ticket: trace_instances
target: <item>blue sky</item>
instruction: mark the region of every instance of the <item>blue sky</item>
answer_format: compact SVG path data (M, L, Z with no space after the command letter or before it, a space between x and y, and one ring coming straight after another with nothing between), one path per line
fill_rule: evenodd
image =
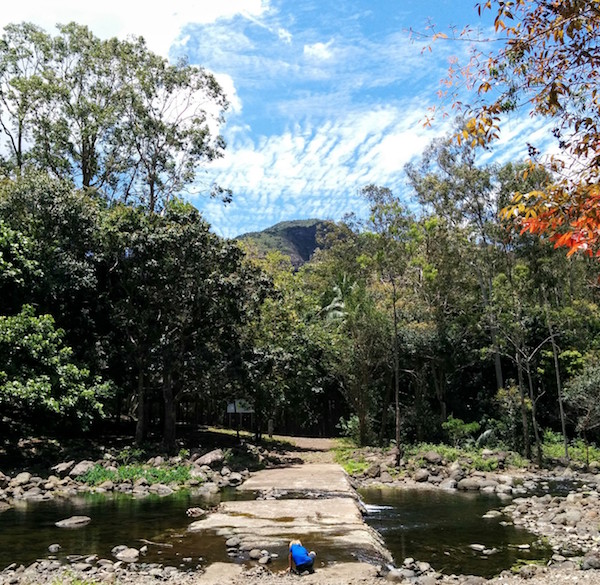
M440 105L437 94L452 55L465 56L469 43L442 41L435 44L433 52L423 51L423 41L410 42L409 28L424 31L431 19L441 32L471 24L486 31L490 23L480 22L472 0L175 0L143 10L137 2L109 0L87 6L79 0L23 0L3 8L0 23L32 21L52 32L54 23L73 20L87 25L100 37L144 35L151 49L172 59L183 57L214 72L229 96L231 106L222 132L228 143L227 155L207 170L208 178L233 191L233 201L230 205L198 195L190 196L219 234L228 237L268 227L280 221L313 217L338 220L346 213L365 211L358 191L370 182L388 187L405 197L411 197L403 173L404 164L418 157L432 139L447 132L449 122L439 117L431 129L422 126L430 106ZM517 160L527 157L526 141L544 133L543 125L520 115L508 122L495 152L484 155L483 160Z

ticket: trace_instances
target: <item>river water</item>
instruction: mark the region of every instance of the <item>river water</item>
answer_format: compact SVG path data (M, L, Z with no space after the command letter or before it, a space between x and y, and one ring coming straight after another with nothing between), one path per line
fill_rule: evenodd
M482 519L482 515L493 509L500 509L505 503L496 496L475 493L435 490L368 488L359 491L368 511L366 521L381 534L396 563L400 566L406 557L428 562L437 570L444 573L471 574L489 577L509 568L519 560L547 560L553 552L546 546L536 544L537 537L525 530L501 523L509 518ZM485 555L470 548L470 544L480 544L491 550L496 549L495 553ZM531 545L529 550L518 549L518 545Z
M120 494L85 494L65 500L58 499L46 502L17 502L15 507L0 513L0 570L14 562L28 564L37 559L49 559L48 545L57 543L62 547L55 557L63 560L70 555L97 555L101 558L112 559L111 550L116 544L140 548L146 540L153 542L140 562L165 564L191 570L211 562L230 561L222 537L212 534L187 532L191 520L184 514L187 508L195 506L206 508L216 505L222 500L252 499L256 494L229 489L209 499L187 492L179 492L167 497L150 496L140 499ZM502 503L497 497L457 492L380 489L370 488L359 491L368 511L367 522L381 533L396 562L400 565L406 556L429 562L438 571L491 576L511 566L520 558L541 559L551 555L547 549L533 546L529 552L519 550L511 545L533 544L537 537L525 531L501 524L499 519L481 519L488 510L501 507ZM353 554L322 542L315 542L320 561L327 563L337 560L351 560ZM72 530L57 528L53 523L74 515L91 516L92 522L84 527ZM485 556L468 547L475 543L498 549L494 554ZM279 564L284 565L286 550L281 550Z

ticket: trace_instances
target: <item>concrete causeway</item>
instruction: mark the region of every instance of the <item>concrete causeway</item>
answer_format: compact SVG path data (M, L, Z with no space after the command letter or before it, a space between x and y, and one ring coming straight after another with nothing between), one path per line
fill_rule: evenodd
M361 559L382 560L392 560L380 536L364 522L358 497L343 469L335 463L316 462L279 468L262 470L252 475L238 490L257 492L257 499L223 502L216 511L190 525L189 531L211 531L223 537L225 541L236 536L241 553L255 549L273 551L281 559L286 559L289 540L298 538L308 547L317 550L316 568L355 562L355 570L370 571L361 563L356 562ZM283 560L278 563L280 569L288 565Z

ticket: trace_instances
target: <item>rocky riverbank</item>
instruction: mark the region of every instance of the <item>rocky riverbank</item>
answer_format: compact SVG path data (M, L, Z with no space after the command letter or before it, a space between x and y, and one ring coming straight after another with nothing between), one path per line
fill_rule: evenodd
M400 582L424 585L442 584L475 585L486 583L517 585L526 579L528 583L550 585L568 583L600 585L600 494L597 489L600 477L594 473L561 468L550 471L512 468L506 465L494 473L471 469L468 461L447 462L437 452L421 453L416 460L395 469L389 453L374 459L365 472L351 479L355 486L382 485L397 488L464 490L494 493L511 503L490 513L502 517L502 521L522 526L548 540L554 551L551 561L546 566L524 565L517 574L507 571L493 579L462 575L441 575L430 564L407 558L397 568L377 567L360 563L337 563L319 567L315 574L301 577L272 571L264 550L250 564L220 563L187 569L144 562L144 548L114 547L111 559L88 556L68 555L67 565L53 557L57 551L49 547L48 558L37 561L28 566L12 565L0 572L0 584L23 585L32 583L65 585L77 579L86 583L118 583L122 585L144 585L152 583L263 585L302 583L308 585L373 585L385 582ZM185 462L194 474L186 482L175 485L154 484L138 480L106 483L92 488L78 480L86 467L98 465L108 468L115 463L109 459L99 461L65 462L53 467L53 474L44 479L26 472L9 477L0 474L0 505L9 506L16 500L41 500L73 495L88 491L118 491L140 498L153 492L164 496L181 487L217 491L224 486L241 484L252 474L246 469L233 471L225 463L223 451L215 450L208 453L196 453ZM541 495L553 487L553 482L569 482L570 493L563 496ZM182 460L153 458L145 463L149 466L176 465Z
M246 468L235 471L227 465L225 453L219 448L206 453L194 453L188 460L181 457L165 458L161 456L153 457L140 466L142 476L135 479L108 479L96 485L89 485L85 480L86 474L95 468L100 468L110 475L118 476L118 467L114 458L110 455L97 461L85 460L77 462L73 460L59 463L51 468L52 473L44 477L25 471L16 474L12 477L0 472L0 510L10 508L15 501L45 501L57 498L68 498L81 493L92 492L98 493L113 492L130 494L136 497L142 497L152 494L167 496L178 490L192 488L207 494L215 493L225 487L237 487L250 476L250 471ZM158 469L171 469L177 466L189 467L188 478L181 482L172 481L167 484L149 481L144 475L144 469L149 472ZM248 447L256 451L255 455L262 456L259 448Z

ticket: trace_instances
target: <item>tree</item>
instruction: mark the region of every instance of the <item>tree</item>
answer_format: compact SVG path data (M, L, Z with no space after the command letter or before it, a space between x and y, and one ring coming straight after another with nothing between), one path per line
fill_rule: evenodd
M180 62L173 64L149 51L142 37L122 41L117 39L100 40L87 27L72 23L58 26L59 34L53 37L31 24L8 25L0 45L0 132L7 139L9 155L3 166L10 177L20 176L25 168L34 168L72 182L76 185L99 192L109 199L143 202L150 211L158 210L170 199L192 184L198 185L198 171L203 164L223 155L225 142L218 132L228 105L225 95L213 75L203 69ZM213 185L211 194L228 198L231 193Z
M588 440L588 433L594 429L600 427L600 367L595 363L589 362L580 373L571 380L565 390L565 401L577 414L577 423L576 428L583 436L586 446L586 453L587 461L589 464L589 456L587 452Z
M400 322L399 306L401 282L405 277L414 241L418 234L414 227L414 220L402 207L398 199L389 189L370 184L361 191L370 204L371 212L368 223L373 247L372 257L377 275L388 289L391 302L392 341L395 417L396 462L398 465L403 453L401 446L400 382L400 350L399 346Z
M15 423L28 424L35 420L37 428L55 429L67 425L79 430L88 428L94 419L102 415L102 404L110 394L110 384L91 376L88 370L77 365L73 360L73 352L64 342L64 331L56 328L51 315L36 316L31 306L24 306L21 312L13 316L0 316L0 410L2 417Z
M600 32L600 10L595 0L564 0L553 2L545 0L488 0L477 5L479 12L493 11L495 31L500 35L487 55L476 50L468 67L460 69L466 77L467 85L477 96L473 103L464 104L456 98L456 102L469 118L458 140L469 140L476 145L486 146L498 138L504 114L526 107L532 115L547 118L554 126L553 131L562 154L550 159L546 166L554 177L553 182L543 188L517 194L505 211L505 217L516 217L523 231L548 235L556 246L566 246L571 254L579 250L594 256L600 256L600 185L600 154L597 147L600 136L600 94L597 90L600 60L597 49L597 39ZM532 170L542 164L535 146L530 144ZM468 38L469 32L465 31L462 38ZM453 65L452 76L458 71Z

